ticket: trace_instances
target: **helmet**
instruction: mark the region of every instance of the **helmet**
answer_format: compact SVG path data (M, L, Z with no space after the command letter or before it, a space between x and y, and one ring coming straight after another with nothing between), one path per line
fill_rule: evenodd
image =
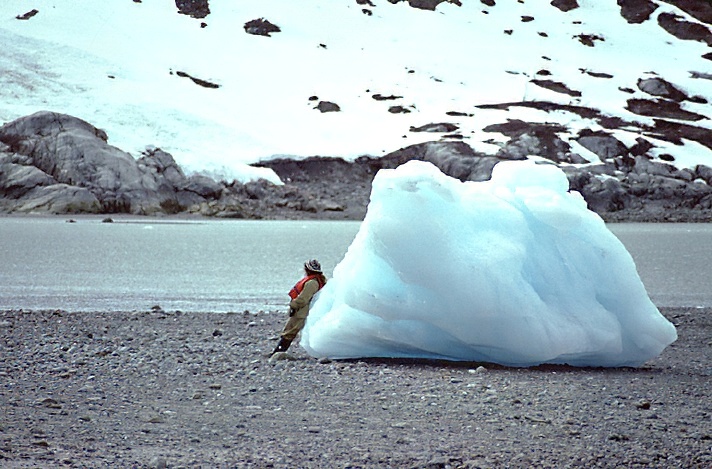
M321 266L318 260L314 259L312 259L304 263L304 268L310 271L317 273L322 273Z

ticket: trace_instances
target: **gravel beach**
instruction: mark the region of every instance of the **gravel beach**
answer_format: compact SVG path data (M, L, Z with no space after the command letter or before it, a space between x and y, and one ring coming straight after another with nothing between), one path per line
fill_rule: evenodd
M598 369L545 366L524 369L477 363L381 359L317 362L296 345L281 361L266 359L285 318L283 313L185 313L156 309L144 312L78 313L59 311L0 311L0 467L201 468L391 467L400 468L576 467L712 468L712 316L709 309L663 308L662 313L678 327L679 340L641 368Z

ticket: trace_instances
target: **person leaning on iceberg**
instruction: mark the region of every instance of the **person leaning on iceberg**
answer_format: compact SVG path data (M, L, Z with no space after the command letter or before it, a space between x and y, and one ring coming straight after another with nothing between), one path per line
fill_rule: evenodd
M305 274L303 278L296 283L289 293L290 300L289 307L289 318L283 330L280 335L280 340L271 355L280 352L286 352L295 338L303 328L309 313L310 304L314 296L326 283L326 278L322 271L321 265L318 260L313 259L305 262L304 267Z
M657 355L678 337L673 325L663 317L647 295L630 254L597 214L589 210L579 192L570 192L566 175L554 165L530 161L502 162L496 165L488 182L462 182L442 174L433 164L412 160L396 169L379 171L374 180L368 212L352 245L313 305L300 344L314 357L343 358L374 357L408 357L491 362L513 366L531 366L546 363L567 364L577 366L638 366Z

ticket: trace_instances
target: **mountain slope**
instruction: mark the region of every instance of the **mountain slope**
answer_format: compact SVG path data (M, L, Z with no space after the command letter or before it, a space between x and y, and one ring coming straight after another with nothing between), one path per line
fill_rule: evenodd
M7 121L44 109L73 114L105 130L112 144L137 155L149 144L170 152L188 170L244 180L265 175L245 165L279 155L356 157L360 155L380 156L406 146L434 140L463 141L479 153L509 157L530 155L533 148L520 139L538 133L547 144L535 146L541 156L562 163L589 164L615 157L642 155L652 160L669 162L681 169L712 162L711 143L712 56L711 7L705 2L644 0L472 1L384 0L321 1L247 0L238 3L211 1L114 2L31 0L5 0L0 7L0 121Z

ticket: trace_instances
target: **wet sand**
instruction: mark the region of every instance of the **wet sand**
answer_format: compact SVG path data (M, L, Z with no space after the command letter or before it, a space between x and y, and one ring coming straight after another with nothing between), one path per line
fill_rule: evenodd
M266 357L285 318L281 313L196 314L164 311L96 313L0 311L0 467L166 467L170 468L315 467L479 468L496 467L654 467L712 468L712 310L706 309L665 308L661 312L678 327L679 340L643 367L614 369L543 366L523 369L476 363L381 359L321 362L309 357L299 346L292 346L288 359L269 361Z

